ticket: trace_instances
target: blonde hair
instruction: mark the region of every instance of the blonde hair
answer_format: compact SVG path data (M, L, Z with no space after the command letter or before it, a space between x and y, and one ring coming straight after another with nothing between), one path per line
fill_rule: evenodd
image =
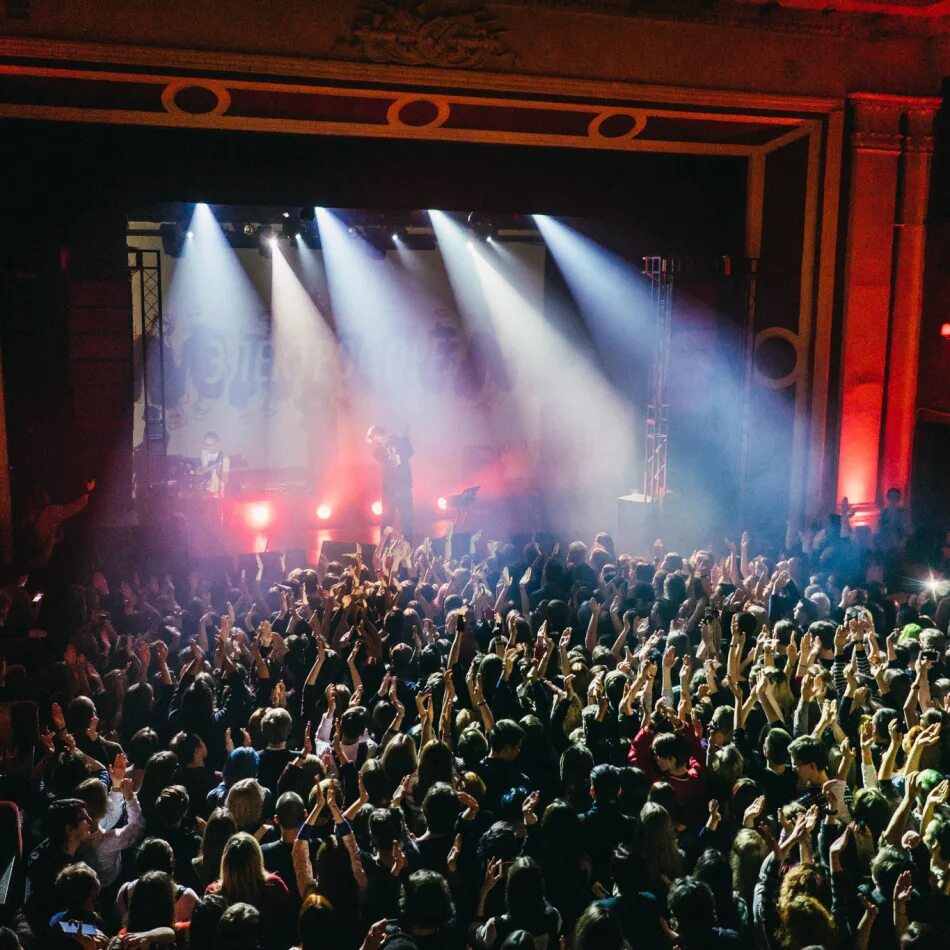
M768 851L768 844L757 830L744 828L739 830L733 843L730 855L730 862L733 878L733 889L744 897L753 892L762 863Z
M238 832L229 839L223 851L220 869L220 892L229 904L241 902L248 903L260 910L262 905L266 874L260 845L255 837L245 832Z
M243 830L250 829L256 830L260 826L263 812L264 792L257 780L252 778L246 778L235 782L228 791L225 806L232 815L238 828Z
M764 673L765 677L774 688L774 697L782 717L786 722L790 717L796 705L796 701L790 687L787 675L783 672L771 667L766 667Z

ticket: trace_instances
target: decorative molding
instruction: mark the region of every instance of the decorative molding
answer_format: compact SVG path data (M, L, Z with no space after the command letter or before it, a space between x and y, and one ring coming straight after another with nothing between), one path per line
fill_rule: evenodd
M950 32L950 5L944 0L928 5L926 12L910 7L899 12L896 4L867 3L864 10L853 0L808 5L808 0L799 3L765 0L676 0L668 3L636 5L627 0L498 0L496 6L556 8L660 22L675 22L765 32L864 39L878 39L883 35L927 37Z
M934 150L933 128L935 117L939 107L931 104L909 107L904 115L905 131L904 152L932 154Z
M364 83L324 85L154 73L0 64L0 117L229 130L403 138L644 151L745 156L764 150L791 132L814 123L813 118L742 111L712 111L705 108L667 107L665 103L620 105L616 95L605 101L558 101L551 98L419 92L396 87L384 88Z
M932 132L934 117L941 104L941 100L935 98L867 93L853 93L847 96L853 108L853 119L852 146L857 151L899 154L903 151L922 152L933 152Z
M280 77L284 81L367 86L392 86L395 72L387 65L259 54L226 53L217 51L175 49L57 40L42 40L0 36L0 59L37 61L49 68L57 66L102 69L126 66L126 71L158 71L170 75L192 75L200 73L244 79L250 76ZM841 98L714 88L661 85L609 80L597 80L409 66L397 70L401 89L445 91L446 87L472 94L524 95L540 100L573 100L604 103L661 102L666 105L801 116L826 114L842 108Z
M357 0L350 30L338 39L330 55L348 59L413 66L430 66L470 69L513 67L517 54L501 39L506 30L499 24L497 16L487 10L485 0Z
M848 96L852 106L853 121L852 148L857 151L890 154L899 154L903 143L900 127L903 104L900 98L884 97L862 94Z

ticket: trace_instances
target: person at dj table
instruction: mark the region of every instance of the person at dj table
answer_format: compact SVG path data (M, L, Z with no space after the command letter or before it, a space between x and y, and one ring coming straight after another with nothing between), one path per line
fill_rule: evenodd
M197 489L209 497L219 499L224 496L229 479L230 469L230 458L221 450L220 439L216 432L209 431L205 436L198 469L195 473Z
M390 435L384 428L374 425L367 432L366 441L373 445L373 456L382 467L382 526L397 526L408 540L412 539L413 518L412 475L409 461L414 453L408 437ZM398 526L396 520L397 512L399 517Z

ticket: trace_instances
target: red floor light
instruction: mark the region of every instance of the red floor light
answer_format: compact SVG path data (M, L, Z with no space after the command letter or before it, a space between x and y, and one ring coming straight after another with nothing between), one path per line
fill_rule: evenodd
M257 502L248 506L245 517L247 524L254 529L262 529L268 526L272 519L272 510L270 504L266 502Z

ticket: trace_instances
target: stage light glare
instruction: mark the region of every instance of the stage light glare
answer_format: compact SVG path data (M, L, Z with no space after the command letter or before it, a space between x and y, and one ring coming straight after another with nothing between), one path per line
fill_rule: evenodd
M448 502L447 498L441 496L436 500L436 505L439 510L443 511L447 510L448 506Z
M391 236L394 243L398 241L398 234L394 231Z
M282 217L287 218L289 218L289 212L286 211L282 213Z
M466 242L466 247L468 251L473 252L474 252L475 247L474 246L474 242L470 240Z
M332 513L332 510L328 504L321 504L316 510L317 518L324 521L329 519Z
M194 233L191 229L186 232L186 237L190 239L194 237Z
M272 512L270 504L266 502L257 502L249 505L246 514L246 520L249 526L254 529L259 530L268 526L272 519Z
M371 507L371 511L373 515L378 517L382 515L383 509L382 502L378 500L372 503Z
M268 242L271 247L276 247L278 243L278 239L275 235L268 238Z

